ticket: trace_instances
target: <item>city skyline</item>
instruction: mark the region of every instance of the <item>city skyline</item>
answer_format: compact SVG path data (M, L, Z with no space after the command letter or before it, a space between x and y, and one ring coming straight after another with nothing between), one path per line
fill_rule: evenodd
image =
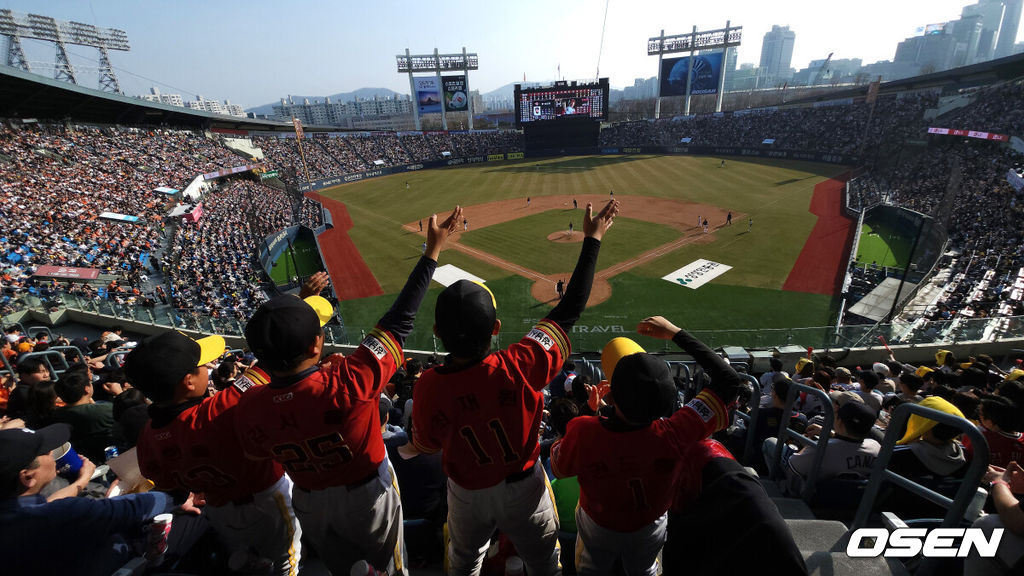
M324 96L364 87L387 88L408 95L408 78L395 70L395 56L408 47L414 54L459 52L463 47L480 55L480 70L470 73L470 88L485 93L516 81L550 82L560 73L566 80L589 80L600 74L616 88L632 86L635 79L656 76L657 58L646 56L646 38L657 36L663 26L667 35L687 33L694 24L702 30L724 27L726 19L744 28L743 44L738 50L738 64L759 63L763 35L774 26L787 26L796 35L791 66L798 70L833 53L835 59L862 59L864 64L893 59L899 42L913 36L925 25L955 20L972 0L945 0L886 3L876 0L822 9L819 3L797 0L766 5L748 0L693 7L649 0L626 2L609 0L605 25L605 2L587 2L570 11L548 14L542 2L476 7L472 10L429 9L394 0L368 5L340 6L321 0L304 3L301 12L282 13L281 4L229 2L205 3L188 0L176 3L173 10L151 1L126 4L102 0L87 2L58 0L42 6L28 0L9 0L4 7L22 13L33 13L126 31L133 50L110 55L126 95L145 95L153 85L166 93L180 93L186 101L196 96L237 103L247 108L272 103L289 94ZM39 41L22 40L34 72L49 76L54 50ZM95 51L81 46L68 46L72 61L83 73L82 85L94 88ZM1018 29L1015 42L1021 42L1024 29Z

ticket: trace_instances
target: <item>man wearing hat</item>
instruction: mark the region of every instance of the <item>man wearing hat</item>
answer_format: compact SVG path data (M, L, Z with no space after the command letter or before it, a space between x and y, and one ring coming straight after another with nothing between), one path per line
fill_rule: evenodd
M401 502L382 436L379 407L381 391L403 361L402 344L413 328L413 320L431 280L444 239L453 232L463 212L458 206L443 223L430 216L426 249L391 308L350 356L332 355L320 363L325 340L322 326L333 316L333 307L319 295L302 300L292 296L279 296L261 305L244 328L247 344L270 379L269 385L256 388L242 396L235 425L245 453L254 459L273 459L282 465L295 484L292 502L304 532L332 574L346 574L360 559L392 574L406 572Z
M615 561L620 559L626 574L656 574L656 557L667 539L667 512L673 501L682 461L689 447L728 425L726 405L734 400L742 381L734 369L703 344L662 317L646 318L638 327L639 334L671 340L693 356L711 378L711 384L684 408L676 410L679 395L666 363L623 337L617 351L606 346L601 362L612 375L610 397L613 405L604 409L599 416L582 416L569 422L565 436L552 447L552 470L558 478L577 476L580 486L580 503L575 517L581 543L577 547L577 569L584 574L610 573Z
M877 412L863 402L861 397L849 391L833 391L829 395L832 400L836 415L833 436L828 440L818 477L819 481L843 475L862 477L870 475L873 464L880 451L881 446L875 439L867 438L877 417ZM787 491L792 494L799 494L807 477L811 470L818 449L816 444L807 445L789 458L786 472L787 482ZM807 431L809 435L815 433L815 425L810 425Z
M218 335L195 340L174 330L144 340L126 357L124 367L128 380L154 403L149 408L150 419L139 436L137 445L140 470L158 489L177 494L181 500L191 493L204 495L206 503L204 510L210 523L230 553L246 553L251 548L262 557L274 561L275 573L293 576L298 573L301 532L291 506L292 484L279 465L269 460L256 461L246 458L234 429L240 400L244 391L268 380L258 369L251 369L215 396L208 396L209 371L206 365L217 360L225 351L225 340Z
M946 424L942 424L917 414L909 418L906 433L897 443L888 466L889 470L901 475L911 477L933 476L944 477L948 476L959 477L966 469L967 462L963 448L956 440L962 433L959 428ZM918 405L963 418L963 413L954 405L939 396L929 396L922 400Z
M115 551L114 544L119 535L138 533L145 523L156 515L170 511L173 502L166 494L157 491L100 500L76 497L89 480L95 467L83 458L83 465L75 482L51 496L50 503L39 493L57 476L56 463L51 452L69 441L70 429L66 424L55 424L35 431L20 428L0 430L0 552L3 556L3 573L11 574L110 574L131 557Z
M600 242L618 212L618 202L611 199L596 216L588 203L583 223L584 238L580 255L562 300L519 341L503 351L491 353L491 338L501 330L493 294L482 284L461 280L443 290L436 301L434 329L449 353L443 365L425 372L414 389L411 443L404 455L441 452L448 482L449 532L451 541L450 572L458 576L478 574L491 536L496 527L511 539L531 576L560 575L557 513L543 466L537 466L540 452L538 437L543 409L543 389L559 372L571 352L567 333L579 318L589 298Z

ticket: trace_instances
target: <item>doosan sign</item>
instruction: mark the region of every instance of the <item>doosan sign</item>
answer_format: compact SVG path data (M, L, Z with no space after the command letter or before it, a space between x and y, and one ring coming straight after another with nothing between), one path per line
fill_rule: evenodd
M704 259L700 259L663 277L661 279L693 289L698 288L731 269L731 266L726 265Z

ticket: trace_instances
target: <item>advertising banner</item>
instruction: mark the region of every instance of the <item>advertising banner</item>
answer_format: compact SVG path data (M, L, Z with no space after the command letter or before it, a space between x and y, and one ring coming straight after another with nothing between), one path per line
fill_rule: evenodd
M698 288L731 269L731 266L703 259L700 259L663 277L662 279L677 284L693 289Z
M44 265L38 267L34 275L35 276L61 278L84 279L93 280L98 278L101 270L93 268L63 267Z
M721 52L694 56L692 73L689 69L690 57L686 57L666 59L662 60L660 96L685 96L687 89L687 84L690 83L690 93L694 95L717 94L720 73L722 68Z
M178 190L173 188L161 186L153 189L154 192L170 195L177 194Z
M933 134L955 136L998 141L1005 142L1009 142L1009 136L1007 135L971 130L928 127L928 133Z
M444 99L445 111L450 112L463 112L468 110L469 100L468 94L466 88L466 75L459 75L457 76L443 76L442 81L444 92Z
M414 83L416 92L415 96L419 114L442 113L441 98L441 88L438 84L438 79L432 75L428 77L418 77L414 78Z

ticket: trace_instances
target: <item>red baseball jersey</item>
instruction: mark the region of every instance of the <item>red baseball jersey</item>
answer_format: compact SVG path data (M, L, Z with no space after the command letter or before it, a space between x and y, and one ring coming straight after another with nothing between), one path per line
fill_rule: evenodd
M333 355L326 358L319 368L297 382L279 386L275 382L246 394L241 403L242 413L235 424L245 452L253 458L271 458L280 462L298 487L311 490L359 483L375 472L387 455L380 429L379 401L382 388L395 372L402 359L402 350L391 334L375 327L351 356Z
M246 389L265 383L270 379L257 369L250 369L232 386L182 411L168 424L154 429L152 419L147 423L138 440L137 447L139 467L144 476L154 482L157 489L168 490L179 489L192 492L202 492L211 506L219 506L250 496L271 486L282 476L282 467L271 460L255 461L245 456L235 431L235 421L239 413L238 407Z
M555 322L541 321L522 340L505 350L490 354L480 362L463 370L446 373L443 368L427 370L414 387L412 443L420 451L431 453L441 450L444 469L450 479L465 489L481 489L496 485L509 476L528 469L537 461L539 454L538 436L543 410L543 389L559 372L570 351L569 342L563 330Z
M1024 462L1024 435L1018 432L1013 434L997 432L978 426L988 443L989 449L989 464L1005 468L1009 462L1014 461L1019 463ZM962 438L968 460L973 459L973 449L968 436L964 435Z
M580 505L594 521L604 528L624 532L633 532L654 521L668 510L676 493L676 482L681 469L681 460L691 445L706 438L717 429L718 419L713 415L725 412L725 407L715 395L705 391L670 418L655 421L643 429L614 431L615 424L597 416L578 417L569 422L565 436L551 447L551 465L556 478L577 476L580 486Z

